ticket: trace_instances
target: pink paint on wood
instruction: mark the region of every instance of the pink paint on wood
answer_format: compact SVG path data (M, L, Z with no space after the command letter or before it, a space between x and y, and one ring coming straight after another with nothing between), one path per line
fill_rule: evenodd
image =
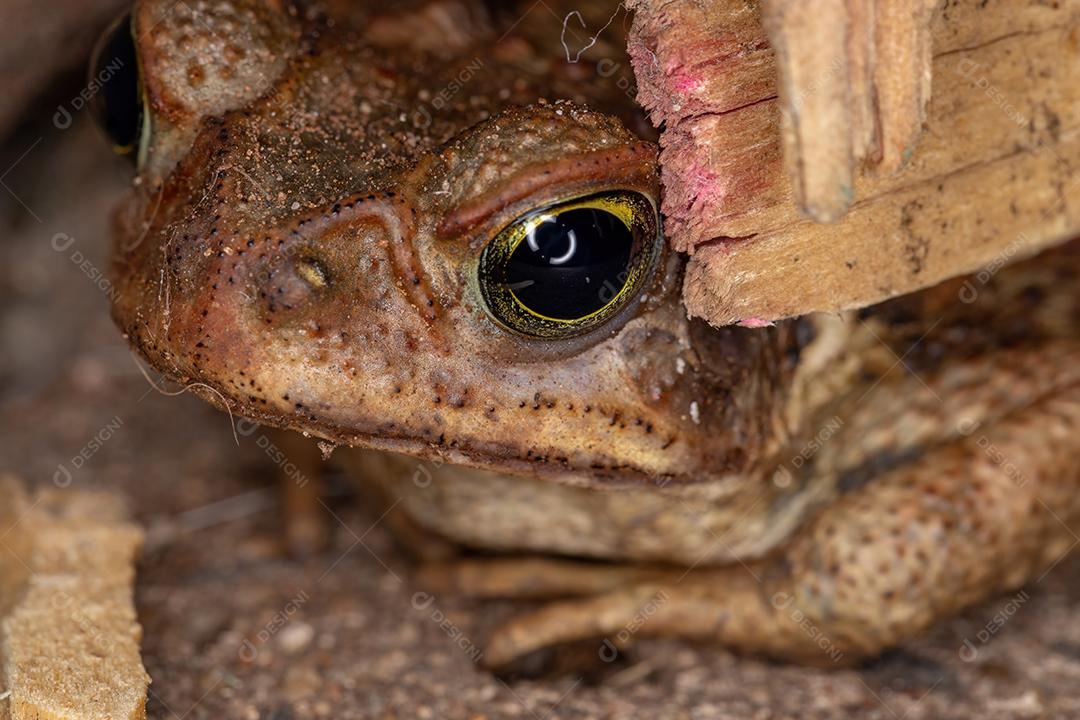
M772 326L774 323L762 317L753 316L755 317L744 318L737 323L740 326L748 328L760 328Z

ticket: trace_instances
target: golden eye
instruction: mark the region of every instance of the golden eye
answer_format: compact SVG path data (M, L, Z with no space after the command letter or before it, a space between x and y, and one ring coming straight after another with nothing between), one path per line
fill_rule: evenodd
M138 60L131 14L127 12L110 25L100 38L93 52L89 70L89 87L98 88L89 103L99 126L112 143L117 153L136 157L148 128L145 122L143 105L144 101L139 73Z
M553 339L582 334L609 319L635 297L644 284L660 248L659 224L654 204L642 194L629 191L611 191L573 200L526 214L501 231L485 248L479 262L479 288L490 313L504 326L526 335Z

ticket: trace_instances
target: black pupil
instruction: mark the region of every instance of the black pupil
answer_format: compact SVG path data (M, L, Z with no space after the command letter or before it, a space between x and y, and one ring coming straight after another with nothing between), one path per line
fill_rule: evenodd
M131 152L137 145L141 129L142 104L140 94L136 49L132 32L130 15L126 15L111 26L99 42L91 66L91 83L96 83L101 89L93 101L95 114L102 129L117 146L118 150Z
M505 283L524 306L535 313L558 320L577 320L598 311L614 299L627 281L632 260L637 251L634 234L615 214L595 208L577 208L558 213L544 214L528 220L531 230L512 253L506 266Z

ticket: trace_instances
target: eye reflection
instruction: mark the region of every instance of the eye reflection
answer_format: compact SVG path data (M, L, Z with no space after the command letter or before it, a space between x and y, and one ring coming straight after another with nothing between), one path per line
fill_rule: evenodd
M615 191L568 202L524 216L495 237L482 254L479 278L482 293L494 317L510 328L533 336L558 337L579 333L598 324L618 310L641 285L654 256L659 240L655 209L642 194L624 191Z
M527 232L527 241L530 249L537 253L542 253L536 238L537 228L544 223L556 222L555 216L551 215L543 215L536 223L531 224ZM575 230L571 229L566 232L569 247L564 255L550 258L549 263L553 265L560 265L571 259L575 254L577 247L577 242Z

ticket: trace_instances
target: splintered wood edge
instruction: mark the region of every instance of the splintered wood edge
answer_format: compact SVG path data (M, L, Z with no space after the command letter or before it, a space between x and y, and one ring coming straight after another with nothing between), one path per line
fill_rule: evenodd
M820 222L832 222L842 218L855 198L854 177L860 163L869 171L887 175L899 170L909 158L922 131L932 74L931 22L941 0L762 0L762 19L776 56L785 166L797 201L803 213Z
M133 603L134 562L143 537L140 529L129 522L121 501L111 494L75 491L41 491L30 501L17 481L8 476L0 476L0 614L0 697L0 718L6 720L138 720L146 717L146 697L150 679L141 662L139 647L141 633Z
M855 144L855 137L864 135L856 125L856 112L873 89L857 82L852 70L847 37L862 34L852 21L847 0L766 0L762 5L762 18L776 56L784 163L796 201L804 212L819 221L830 222L842 217L852 202L855 166L860 150Z

